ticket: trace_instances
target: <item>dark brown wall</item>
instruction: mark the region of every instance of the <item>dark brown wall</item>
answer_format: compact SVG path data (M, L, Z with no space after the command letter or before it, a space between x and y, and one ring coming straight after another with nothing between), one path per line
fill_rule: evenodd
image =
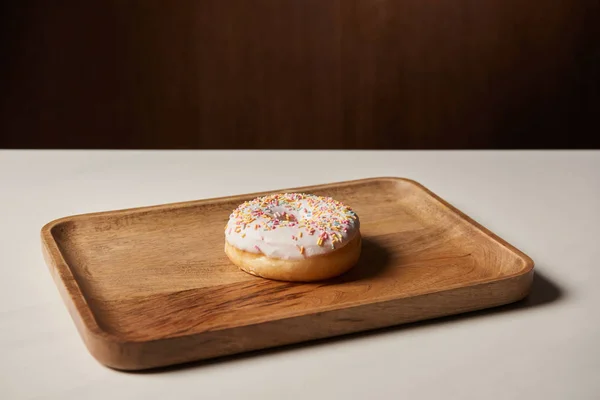
M444 0L111 0L23 1L4 2L1 18L2 86L0 117L0 147L89 148L522 148L599 147L600 65L600 1Z

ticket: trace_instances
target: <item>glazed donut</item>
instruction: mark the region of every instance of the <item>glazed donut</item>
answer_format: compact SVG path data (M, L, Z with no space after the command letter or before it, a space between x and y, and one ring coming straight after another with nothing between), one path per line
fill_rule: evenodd
M342 274L351 268L359 259L361 248L360 222L356 213L350 208L331 198L299 193L284 193L260 197L239 205L231 214L225 229L225 252L231 261L245 272L268 279L287 281L313 281L326 279Z

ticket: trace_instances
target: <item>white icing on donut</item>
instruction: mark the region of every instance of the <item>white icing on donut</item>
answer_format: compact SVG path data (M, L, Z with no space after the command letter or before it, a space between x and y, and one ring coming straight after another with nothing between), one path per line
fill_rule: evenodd
M350 208L339 202L330 198L298 193L285 193L261 197L242 204L233 211L225 228L226 241L231 245L241 250L254 253L262 253L269 257L284 259L300 259L330 252L340 248L353 239L360 227L358 216Z

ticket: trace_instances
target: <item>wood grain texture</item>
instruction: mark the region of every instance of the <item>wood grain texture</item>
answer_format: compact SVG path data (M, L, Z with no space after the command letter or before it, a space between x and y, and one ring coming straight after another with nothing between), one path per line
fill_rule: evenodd
M533 273L533 260L467 217L416 182L397 178L375 178L296 189L320 195L329 195L351 206L360 215L363 249L359 263L349 272L332 280L307 284L268 281L240 271L225 257L223 228L231 211L241 202L263 193L69 217L49 223L42 230L42 241L47 262L75 322L91 353L101 362L114 368L132 370L162 366L382 327L505 304L524 298L529 290Z
M521 148L600 147L599 136L587 133L600 131L597 113L600 103L600 5L597 0L554 0L534 3L515 0L447 0L431 2L419 0L181 0L169 2L153 0L103 0L73 1L9 0L2 3L0 50L3 81L0 112L0 147L87 148L328 148Z

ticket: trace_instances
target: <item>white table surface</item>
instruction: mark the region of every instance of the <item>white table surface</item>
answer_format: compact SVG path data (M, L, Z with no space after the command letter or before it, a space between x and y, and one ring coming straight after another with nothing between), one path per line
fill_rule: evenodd
M282 152L0 151L0 399L21 399L311 399L600 399L600 220L600 152ZM41 256L39 230L46 222L67 215L212 197L378 176L405 176L420 182L535 259L537 277L530 300L518 306L329 341L200 364L154 373L121 373L102 366L90 356L79 337Z

